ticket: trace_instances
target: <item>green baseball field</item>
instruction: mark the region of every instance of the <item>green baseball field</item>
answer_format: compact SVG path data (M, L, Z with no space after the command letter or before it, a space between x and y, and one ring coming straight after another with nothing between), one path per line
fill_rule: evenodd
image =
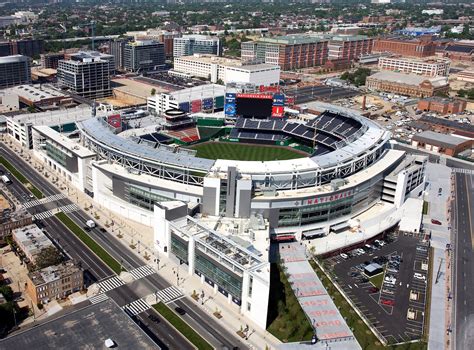
M305 157L309 156L303 152L299 152L286 147L254 145L225 142L209 142L194 146L191 148L197 151L197 157L212 159L230 159L235 160L258 161L285 160Z

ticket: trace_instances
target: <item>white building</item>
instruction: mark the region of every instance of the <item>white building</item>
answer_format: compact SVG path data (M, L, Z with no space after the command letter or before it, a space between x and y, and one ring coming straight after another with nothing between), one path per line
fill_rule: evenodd
M96 159L96 153L84 147L78 142L63 135L48 126L33 126L32 134L33 140L33 154L45 164L52 168L55 173L66 180L82 192L92 191L92 175L91 162Z
M218 55L219 57L222 53L222 46L219 38L214 36L198 35L185 35L178 38L173 38L173 56L175 57L188 56L197 53Z
M178 57L174 59L174 72L185 73L197 77L206 78L215 84L219 79L225 84L234 82L239 83L250 83L259 86L274 86L279 85L280 75L280 67L277 65L265 64L243 65L240 60L233 59L229 59L212 55L195 54L191 56Z
M405 73L411 73L430 77L441 76L448 76L451 62L447 59L430 59L420 60L401 57L380 57L378 67L381 70L387 70Z
M222 100L223 104L223 97L225 94L225 87L217 84L208 84L171 92L169 93L160 93L147 98L147 110L159 115L169 109L180 109L186 112L199 112L202 110L193 110L192 106L193 100L200 104L200 106L204 105L203 101L212 99L213 101L212 105L216 108L223 108L223 105L219 106L217 99Z

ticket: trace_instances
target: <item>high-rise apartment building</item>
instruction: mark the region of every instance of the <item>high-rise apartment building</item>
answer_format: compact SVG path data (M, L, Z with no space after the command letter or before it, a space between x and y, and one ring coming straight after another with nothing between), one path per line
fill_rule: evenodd
M13 56L0 57L0 88L4 88L24 84L31 84L31 69L30 58L25 56L19 55L11 55Z
M181 37L174 38L173 47L173 57L189 56L196 53L203 54L210 54L220 56L222 55L222 46L219 38L217 37L201 35L184 35Z
M114 68L113 60L105 60L100 53L90 52L79 52L74 54L68 55L67 59L59 61L57 74L59 86L68 89L72 92L83 97L94 99L106 97L111 95L110 76L111 65Z
M138 72L154 70L164 66L165 62L165 57L164 44L153 40L140 41L130 42L125 45L124 52L124 67L127 71Z
M262 38L257 41L245 42L241 44L241 55L242 61L247 62L251 61L279 65L282 70L287 70L303 68L324 65L328 57L328 37L317 35L290 35L271 38Z
M387 52L404 56L419 57L427 57L435 55L436 46L430 38L415 39L389 38L381 39L374 40L373 52Z
M127 39L117 39L109 42L109 54L113 56L114 56L115 65L115 69L121 70L124 69L124 57L125 47L129 40Z

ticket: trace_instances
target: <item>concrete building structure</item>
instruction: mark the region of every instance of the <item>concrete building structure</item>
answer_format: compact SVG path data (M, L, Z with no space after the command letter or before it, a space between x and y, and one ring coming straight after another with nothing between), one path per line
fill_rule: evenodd
M61 105L68 104L72 103L73 99L48 85L20 85L8 89L9 92L18 96L20 102L32 107L36 107L42 109L47 109L57 107Z
M115 69L115 65L112 60L113 56L107 54L108 60L104 59L100 54L96 55L89 52L81 52L69 55L70 59L60 60L58 64L57 76L59 86L72 92L73 93L83 97L92 99L108 97L112 94L110 82L111 66Z
M47 267L40 270L28 273L28 279L26 283L26 290L34 304L45 304L55 299L62 299L75 292L81 291L84 287L84 275L83 270L72 261L70 260L60 264Z
M123 70L125 66L125 62L124 58L125 48L128 42L128 39L122 38L124 39L116 39L112 41L109 42L109 48L108 53L114 57L115 69L119 70Z
M457 80L469 82L474 83L474 70L471 70L467 69L462 71L457 74Z
M430 77L441 76L449 76L450 60L444 59L426 59L422 60L418 59L412 59L401 57L380 57L378 64L378 68L381 70L387 70L404 73L411 73Z
M433 78L420 76L412 74L407 74L388 71L382 71L367 77L366 83L366 87L371 90L390 92L407 96L424 98L433 96L438 93L445 93L449 91L449 86L447 77L435 77Z
M239 83L250 83L259 86L275 86L279 85L280 77L280 68L278 65L262 64L242 64L240 60L225 58L213 55L208 55L196 54L191 56L178 57L174 59L174 71L188 74L191 76L205 78L214 83L220 80L225 84L234 82Z
M360 56L370 54L372 53L373 39L367 36L363 35L338 35L331 38L328 44L328 60L337 60L347 62L351 62L359 58Z
M12 40L0 42L0 57L4 56L17 55L23 55L32 58L41 54L44 52L44 44L43 40L39 39L20 39L18 40Z
M41 64L42 68L51 69L57 69L58 67L59 61L64 59L64 53L50 53L46 54L42 54L40 57L41 57Z
M11 55L13 56L0 57L0 89L14 86L24 84L31 84L31 65L30 60L28 57L20 55Z
M222 55L222 43L218 37L212 36L199 35L193 34L195 35L184 35L181 37L177 37L173 38L173 57L189 56L196 53L205 54L210 54L220 56Z
M13 93L8 89L4 89L6 90L0 90L0 113L5 113L9 112L16 111L18 110L20 106L19 101L19 96ZM6 121L5 119L5 123L6 125Z
M12 232L12 237L18 246L32 264L35 264L39 253L45 248L54 247L53 243L36 224L30 225L15 229Z
M243 42L241 45L241 55L242 61L258 62L279 65L282 70L288 70L318 66L324 65L328 58L328 37L319 35L306 35L292 35L269 38L262 38L256 41Z
M446 98L438 97L434 96L429 98L423 99L418 101L417 108L418 110L436 112L442 115L451 114L455 114L463 112L466 108L467 102L464 100L452 98Z
M375 40L373 47L373 52L391 52L389 53L405 56L422 58L425 57L434 56L435 52L436 46L430 38L414 39L409 40L401 38L381 38Z
M39 126L33 126L32 134L33 140L33 154L44 163L48 165L57 175L63 178L82 192L92 191L92 184L91 180L92 172L90 163L96 159L96 154L83 146L75 140L67 137L61 134L48 126Z
M131 72L140 72L154 70L164 67L165 61L165 57L164 44L152 40L130 42L125 45L124 52L124 69Z
M412 146L450 156L455 156L464 151L472 148L474 144L474 139L467 139L450 135L435 132L431 131L425 131L414 135L411 141Z

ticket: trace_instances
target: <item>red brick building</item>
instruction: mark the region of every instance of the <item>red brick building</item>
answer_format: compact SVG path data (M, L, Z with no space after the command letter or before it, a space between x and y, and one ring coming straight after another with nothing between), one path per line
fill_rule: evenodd
M432 41L431 37L426 37L419 39L410 39L410 40L398 38L382 38L374 40L373 48L373 52L388 52L404 56L417 57L427 57L435 55L436 46Z
M431 131L425 131L418 134L414 135L411 142L412 146L430 151L432 151L450 156L454 156L472 147L473 141L471 140Z
M443 115L448 114L459 113L464 111L466 107L466 101L459 99L455 99L443 98L434 96L429 98L423 99L418 102L417 109L419 110L436 112Z

